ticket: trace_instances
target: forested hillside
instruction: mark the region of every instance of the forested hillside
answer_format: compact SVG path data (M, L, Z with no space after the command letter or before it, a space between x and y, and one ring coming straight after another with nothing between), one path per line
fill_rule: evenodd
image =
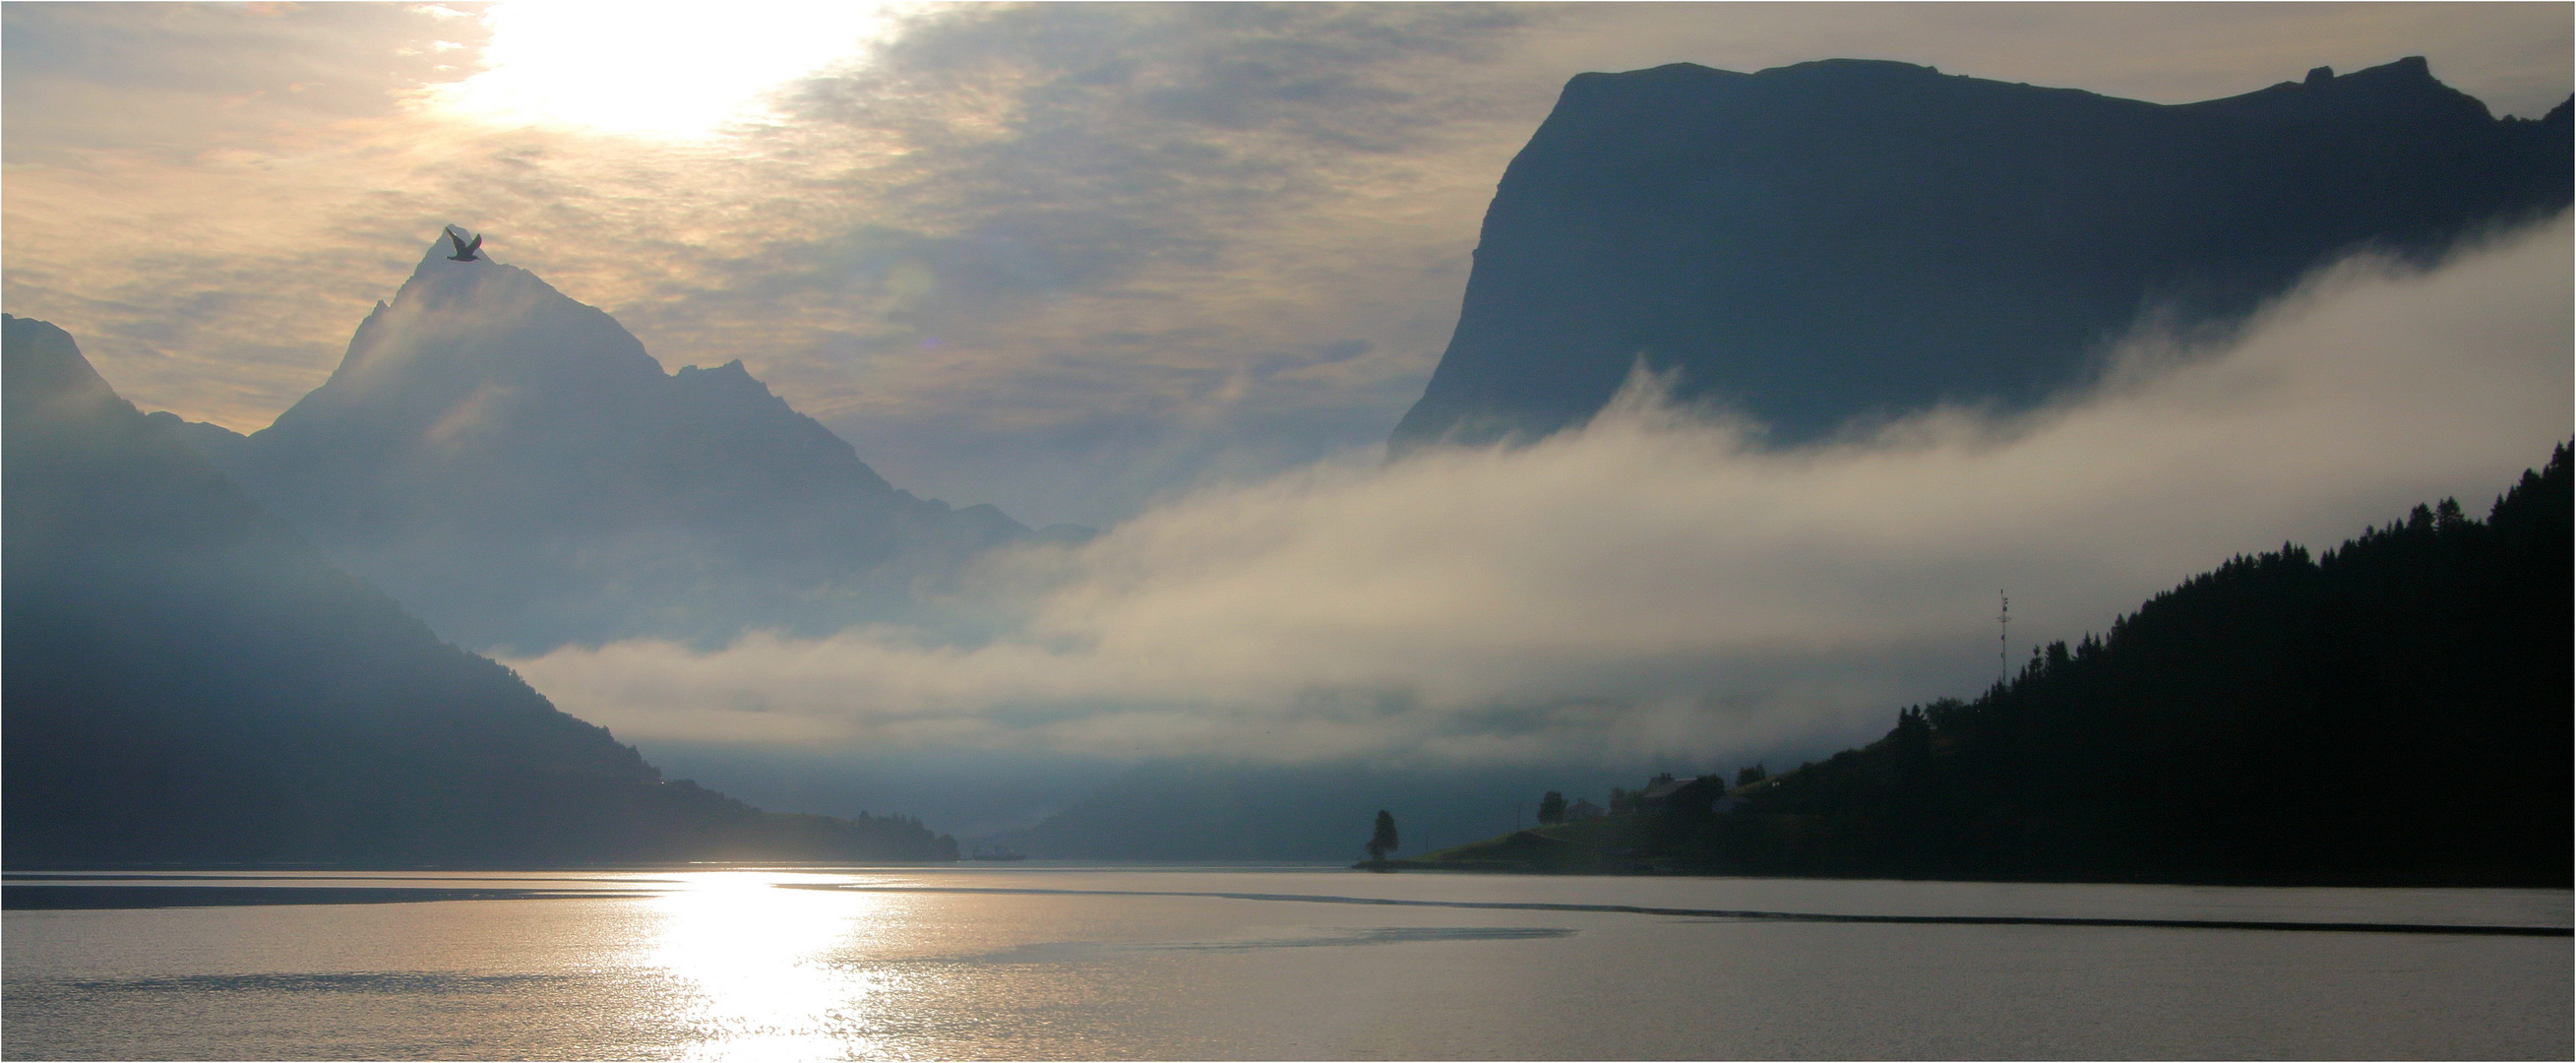
M2571 790L2571 505L2570 450L2564 446L2477 519L2448 499L2316 557L2298 546L2235 560L2152 599L2101 636L2040 648L2019 674L1970 701L1945 700L1901 710L1896 727L1877 742L1739 789L1719 809L1633 815L1530 832L1448 854L1454 865L1574 870L1633 869L1911 877L2235 882L2553 884L2570 882Z

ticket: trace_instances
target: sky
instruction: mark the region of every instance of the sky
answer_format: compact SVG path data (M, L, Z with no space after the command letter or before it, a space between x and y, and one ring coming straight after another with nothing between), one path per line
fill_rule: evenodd
M109 382L140 406L255 431L325 378L373 301L388 297L448 221L484 234L486 251L619 318L668 369L736 360L915 494L1105 529L1092 542L1000 556L948 603L992 618L993 640L962 646L882 627L805 640L758 634L712 652L641 640L506 661L562 707L634 741L879 749L980 749L1110 759L1179 755L1716 766L1871 736L1904 704L1975 693L2040 640L2077 638L2197 571L2290 540L2320 549L2448 494L2477 511L2570 432L2570 234L2564 218L2474 247L2429 272L2358 259L2313 278L2222 349L2189 352L2142 333L2103 386L2009 420L1941 409L1819 448L1762 451L1746 426L1667 407L1646 378L1591 427L1531 447L1383 463L1384 437L1422 389L1454 325L1482 212L1502 171L1574 73L1686 61L1742 71L1833 56L1907 60L1965 74L2179 104L2423 54L2436 76L2505 114L2540 115L2573 81L2570 5L2016 5L999 6L479 4L7 5L0 92L0 303L69 328ZM2017 618L1998 662L1997 591Z
M1027 523L1115 524L1206 485L1250 482L1377 448L1429 375L1454 323L1479 220L1499 175L1572 74L1685 61L1744 71L1829 56L1898 59L1974 75L2175 103L2248 92L2327 64L2346 71L2414 54L2499 113L2536 115L2567 96L2571 75L2567 5L1577 5L1441 6L556 4L7 4L0 92L0 303L71 329L107 378L141 406L255 431L327 376L367 307L396 287L444 222L485 233L490 252L617 316L669 368L737 359L901 487L959 504L992 502Z

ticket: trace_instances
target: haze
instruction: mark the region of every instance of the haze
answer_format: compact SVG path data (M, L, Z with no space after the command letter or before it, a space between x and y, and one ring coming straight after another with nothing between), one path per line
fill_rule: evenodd
M1 302L70 331L105 378L140 407L254 432L325 380L369 308L401 284L443 223L483 232L488 253L617 318L666 369L733 362L844 439L888 482L922 496L1101 530L1000 551L933 595L956 625L864 624L826 635L753 629L720 647L641 638L534 647L504 659L558 705L666 759L719 747L824 758L998 756L1025 767L1186 757L1457 766L1719 767L1865 740L1902 704L1974 693L2037 643L2101 630L2146 597L2231 556L2296 542L2321 548L2443 495L2477 508L2569 434L2570 233L2564 217L2483 237L2431 266L2365 256L2328 268L2227 336L2129 335L2107 382L2031 412L1948 406L1795 450L1760 447L1761 427L1724 408L1675 405L1646 374L1591 426L1521 449L1454 450L1387 465L1384 443L1448 342L1494 183L1573 74L1687 62L1743 71L1833 56L1900 60L1964 74L2179 104L2421 54L2439 78L2504 114L2540 116L2575 79L2567 5L2096 5L676 6L500 4L7 5ZM1067 796L1063 790L961 812L1007 819ZM1997 661L1997 592L2011 592L2015 623Z

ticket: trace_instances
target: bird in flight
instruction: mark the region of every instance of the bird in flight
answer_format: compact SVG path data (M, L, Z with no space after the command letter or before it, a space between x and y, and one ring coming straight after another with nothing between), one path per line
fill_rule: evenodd
M447 227L446 234L457 252L448 257L452 260L465 262L478 261L477 251L481 243L481 236L475 235L469 243L463 234L452 225Z

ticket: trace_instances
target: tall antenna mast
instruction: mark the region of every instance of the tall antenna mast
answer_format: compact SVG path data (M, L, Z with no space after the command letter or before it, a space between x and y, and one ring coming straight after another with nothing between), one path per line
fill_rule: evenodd
M2001 607L1999 612L1998 685L2003 685L2008 678L2008 655L2009 598L2003 591L1998 590Z

